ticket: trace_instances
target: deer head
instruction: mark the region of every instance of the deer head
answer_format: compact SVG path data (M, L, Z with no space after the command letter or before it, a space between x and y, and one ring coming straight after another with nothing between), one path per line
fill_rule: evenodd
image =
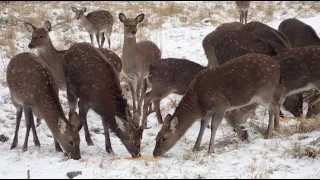
M131 18L126 18L126 17L123 13L119 13L119 19L124 25L124 32L125 36L134 37L135 37L135 36L137 32L137 25L143 21L145 15L143 13L137 16L135 19Z
M171 114L168 114L165 118L161 129L158 134L156 138L156 145L153 154L155 156L159 156L165 153L172 148L181 137L183 135L177 131L176 130L178 123L178 117L176 116L171 116Z
M36 48L40 48L45 46L51 42L50 38L48 33L51 31L51 25L50 21L46 21L43 27L41 28L37 28L31 24L26 22L24 22L24 24L27 30L32 33L32 38L30 44L29 42L28 48L32 49Z
M78 8L72 7L72 11L76 13L76 16L75 16L77 20L81 19L84 15L84 14L87 10L86 7L84 7L80 10L76 9Z
M80 143L80 139L79 132L78 132L81 128L82 127L82 123L79 119L78 115L75 111L74 113L72 113L70 118L70 122L63 120L66 122L66 126L63 128L62 128L60 133L58 137L57 138L58 141L64 151L65 152L74 159L76 160L81 158L80 151L80 147L79 149Z

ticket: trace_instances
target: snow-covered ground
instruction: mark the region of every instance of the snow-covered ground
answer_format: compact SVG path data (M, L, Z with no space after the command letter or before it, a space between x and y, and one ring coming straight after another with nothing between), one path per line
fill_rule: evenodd
M23 115L19 133L19 142L17 148L13 150L9 150L13 139L15 127L15 109L11 102L8 86L0 85L0 133L10 138L5 142L0 142L0 178L27 178L27 171L30 170L31 178L67 178L66 173L72 171L82 171L82 174L74 178L320 178L320 163L319 158L304 157L300 158L292 156L298 147L307 147L320 137L320 130L302 134L297 133L291 136L281 134L269 140L264 139L258 129L253 124L263 129L267 128L268 113L262 108L258 108L248 123L249 142L240 141L230 127L224 121L220 126L217 133L215 144L215 153L211 155L207 154L210 136L210 130L206 129L202 143L202 150L197 153L191 153L200 128L200 123L196 122L181 139L166 155L155 162L122 159L114 160L105 152L102 121L93 111L89 111L87 119L94 146L86 146L83 129L80 131L81 141L80 147L82 159L78 161L64 158L63 153L55 152L52 135L45 123L41 124L37 129L41 147L35 147L32 140L32 135L29 136L28 151L24 152L21 151L25 133L24 117ZM161 49L163 58L171 57L186 58L205 66L207 62L202 46L202 40L208 33L215 29L215 26L189 27L170 27L166 21L165 28L160 30L152 30L147 38L157 44ZM50 35L54 45L59 49L64 49L63 37L68 36L71 41L81 42L83 41L90 42L89 35L80 28L74 27L67 29L54 29L57 22L53 20L53 30ZM148 118L148 124L153 128L145 130L141 146L142 156L152 156L156 136L161 127L157 122L154 112ZM15 45L17 52L28 51L27 45L30 41L30 33L25 30L16 34ZM115 135L111 133L111 142L116 157L131 157L128 152ZM173 113L175 108L170 100L178 102L182 96L170 95L161 102L163 118L168 113ZM312 17L299 19L313 27L319 35L320 31L320 13ZM112 38L112 47L120 56L123 39L122 33L113 33ZM9 48L5 46L0 46L1 67L5 67L9 59L6 55ZM266 23L276 29L283 19L291 17L292 12L283 17ZM59 97L66 113L68 109L66 93L62 90ZM291 120L286 123L281 121L281 127L290 126L294 129L299 122ZM50 10L57 14L62 13L58 10ZM285 116L293 116L286 111ZM1 79L5 79L5 74L2 74ZM123 27L117 20L117 25ZM315 145L319 150L319 143Z

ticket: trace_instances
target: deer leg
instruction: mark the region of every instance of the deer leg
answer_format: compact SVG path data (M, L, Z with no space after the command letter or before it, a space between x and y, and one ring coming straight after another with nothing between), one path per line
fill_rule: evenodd
M22 148L22 152L23 152L27 151L28 141L29 134L32 124L33 118L32 109L29 107L25 107L24 110L25 117L26 123L26 128L27 126L26 133L24 143Z
M109 132L109 125L110 119L103 119L103 123L105 138L105 148L108 154L109 153L110 155L114 155L114 154L111 144Z
M94 145L90 135L87 123L87 116L86 118L89 109L88 105L81 99L79 101L79 118L80 120L83 124L85 134L85 138L88 146L90 146Z
M101 34L101 49L103 47L105 40L105 33L103 31ZM110 49L110 48L109 47L109 49Z
M273 100L269 103L269 107L267 107L269 111L269 120L268 129L266 137L266 139L270 139L272 136L272 131L274 127L275 121L275 117L277 109L276 110L277 106L274 100ZM279 114L278 115L279 117Z
M209 123L210 119L210 117L206 116L208 117L203 117L201 120L201 125L200 129L195 145L193 149L193 151L199 151L200 149L201 142L203 137L204 132L206 128Z
M209 154L214 153L214 143L216 132L219 126L223 119L225 114L225 110L223 109L216 109L211 121L211 135L209 148L208 152Z
M38 118L36 119L37 123L36 127L39 127L41 123L41 119Z
M142 92L144 88L144 80L142 79L140 80L138 80L137 85L137 93L136 91L137 97L138 109L139 113L141 110L141 106L143 98L142 95L143 92Z
M89 34L90 36L91 43L93 46L93 34Z
M134 84L134 82L130 80L128 82L130 89L132 93L133 105L133 111L137 110L136 109L136 102L135 104L136 100L136 90Z
M112 30L112 26L111 26L107 28L107 34L106 32L107 40L109 45L109 49L111 49L111 36Z
M101 48L100 39L100 33L98 32L94 35L96 35L96 39L98 43L99 48Z
M39 146L40 148L40 144L36 131L36 129L33 118L32 117L31 126L33 135L33 139L35 146ZM37 119L38 121L38 118Z
M139 112L141 110L141 106L142 106L144 102L143 102L146 92L148 86L147 81L145 78L142 82L142 86L141 91L139 105L140 103L140 109L138 106ZM148 105L151 103L146 104Z
M14 149L17 145L18 141L18 133L21 120L23 108L22 106L15 105L16 109L16 124L15 133L12 144L10 149Z
M154 105L154 108L156 112L157 119L159 124L163 124L163 121L160 109L160 103L161 99L157 99L153 101Z
M245 24L247 24L247 17L248 11L249 10L245 11Z

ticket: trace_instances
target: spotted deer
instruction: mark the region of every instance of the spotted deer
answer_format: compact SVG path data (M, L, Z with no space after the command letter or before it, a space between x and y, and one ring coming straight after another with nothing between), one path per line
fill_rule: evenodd
M109 131L109 127L121 141L133 157L137 157L140 156L140 145L142 136L143 128L139 126L139 117L137 113L132 116L128 108L127 100L123 97L122 90L120 86L120 82L116 72L109 61L104 57L102 53L89 43L78 43L71 46L67 51L65 55L65 64L64 69L66 81L67 92L67 96L70 108L70 112L74 112L76 110L77 102L79 107L79 117L84 126L85 138L88 145L94 145L90 135L87 123L87 114L90 108L101 117L104 129L106 151L110 154L114 154L110 140Z
M247 16L250 5L250 1L236 1L236 5L239 11L240 15L240 22L244 24L247 24Z
M230 31L239 30L243 27L243 24L238 22L232 22L230 23L225 23L220 25L212 32L205 36L205 37L202 42L202 45L206 56L208 61L207 67L210 68L211 68L215 67L219 65L218 62L214 49L216 44L217 44L222 37Z
M312 45L311 46L307 46L295 48L286 52L280 54L274 57L279 63L281 68L281 78L283 82L285 89L284 94L281 101L286 97L292 95L300 93L311 90L315 90L320 91L320 74L318 70L320 67L320 46ZM313 105L319 101L319 96L315 95L315 97L310 104Z
M134 111L138 110L140 113L142 101L144 98L147 87L147 82L146 80L149 74L149 65L153 62L161 58L161 52L157 45L150 41L141 41L137 43L136 38L137 29L137 25L142 22L145 16L144 14L140 14L135 18L127 18L123 13L119 13L119 20L123 23L124 27L124 39L122 55L122 73L127 80L132 93L133 103L133 107Z
M27 48L33 49L37 49L39 55L44 63L51 72L58 84L59 90L65 90L65 79L63 69L64 59L64 55L67 50L62 50L60 51L55 48L52 43L49 33L52 29L51 22L46 20L42 28L38 28L31 24L26 22L24 24L27 30L32 33L32 38ZM118 74L121 72L122 66L121 60L119 56L114 52L104 48L98 48L107 58L117 70ZM41 125L40 124L40 119L37 119L37 126Z
M72 11L76 13L75 18L80 21L80 25L85 28L85 30L89 33L91 41L91 44L93 44L93 34L95 34L99 48L103 48L103 45L105 41L105 35L107 36L107 40L109 45L109 49L111 49L111 35L114 22L114 19L110 12L109 12L105 10L99 10L91 12L86 15L84 14L87 10L85 6L80 10L74 7L72 7ZM101 37L101 43L100 40L100 35Z
M61 145L63 150L76 160L81 158L79 145L80 139L78 131L80 126L77 113L72 113L68 121L64 114L62 107L59 100L58 92L58 88L55 80L42 63L40 57L30 53L20 53L12 58L7 67L7 81L10 92L12 102L16 109L16 122L15 135L10 149L17 147L19 127L22 115L22 111L24 111L27 129L25 139L22 150L27 151L29 133L32 128L33 140L36 146L40 146L40 144L34 124L33 113L37 118L44 119L50 130L53 134L55 140L56 150L60 151L57 147L57 142ZM65 128L60 128L58 123L61 119L65 124Z
M160 101L168 95L174 93L181 95L185 94L192 80L201 70L205 69L205 67L186 59L170 58L161 59L150 64L149 71L149 75L148 79L152 89L148 92L147 92L144 100L143 115L142 119L144 123L142 123L146 128L147 124L147 113L150 102L153 101L154 107L157 117L158 123L161 124L163 123L162 117L160 109Z
M197 74L191 83L189 88L172 115L169 114L165 117L163 125L156 138L156 145L153 154L155 156L159 156L164 154L173 147L176 143L186 132L192 125L196 121L201 118L201 128L195 145L193 151L199 150L205 128L211 119L211 135L208 153L214 153L214 140L217 129L225 115L226 112L255 103L260 104L269 110L269 123L266 138L271 138L273 127L273 122L276 126L279 116L279 95L275 93L280 80L280 68L278 62L269 56L256 53L251 53L231 60L217 67L203 70ZM275 126L276 130L279 127Z
M295 18L290 18L283 21L279 24L278 31L283 33L286 37L287 36L293 48L302 47L312 45L320 45L320 39L317 34L313 27ZM289 109L292 114L294 114L294 116L299 117L303 116L303 103L304 99L303 97L304 93L300 93L286 97L284 104L285 109ZM317 94L319 93L315 93L312 95L316 97L309 97L310 101L306 102L308 103L308 112L307 110L308 117L312 114L318 114L320 109L320 103L315 103L314 104L313 99L317 99ZM309 112L310 109L310 114Z

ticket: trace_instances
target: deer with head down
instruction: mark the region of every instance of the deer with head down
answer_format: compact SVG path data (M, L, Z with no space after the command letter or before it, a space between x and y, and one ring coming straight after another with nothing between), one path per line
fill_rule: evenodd
M144 14L140 14L135 18L127 18L123 13L119 13L119 20L123 23L124 27L124 39L122 55L122 73L127 80L132 93L133 103L133 107L134 111L138 110L140 113L142 103L147 89L147 78L149 74L149 65L153 62L161 58L161 52L157 45L150 41L141 41L137 43L136 41L137 25L142 22L145 16Z
M79 159L81 158L79 145L80 139L78 131L80 126L77 113L72 113L70 116L70 123L66 118L59 100L58 89L56 82L49 71L45 67L42 63L40 57L30 53L20 53L12 58L7 67L7 81L11 96L11 99L16 109L16 124L15 135L11 146L11 150L17 146L18 139L18 131L22 115L22 111L24 111L27 128L25 139L23 147L23 151L27 151L28 140L30 129L32 129L35 146L40 146L36 131L34 124L33 114L38 118L44 119L55 139L55 146L57 142L61 145L63 150L67 153L74 159ZM66 127L62 130L59 126L59 119L64 122Z
M110 154L114 154L110 141L109 128L114 132L124 145L132 156L132 157L136 157L140 156L140 145L143 131L143 127L139 127L139 117L137 113L131 114L128 108L127 100L123 96L119 78L115 70L109 61L104 57L102 53L89 43L78 43L71 46L67 51L65 55L65 60L64 71L66 80L67 94L70 109L70 113L75 111L78 101L79 111L79 117L84 126L85 138L88 145L93 145L87 124L87 114L90 108L101 117L104 129L106 151Z
M226 112L243 107L253 103L257 103L262 105L269 110L269 122L267 138L271 138L273 127L273 123L278 124L279 113L278 94L274 93L280 81L280 68L278 62L269 56L256 53L252 53L234 59L214 68L202 70L192 81L188 90L180 102L173 115L168 114L165 118L163 125L156 138L156 144L153 155L158 156L162 155L172 148L176 143L186 132L192 125L196 121L201 118L201 128L195 145L193 151L199 150L205 128L211 119L211 135L208 153L214 153L214 141L216 132ZM279 127L275 126L276 130Z
M320 45L320 39L317 34L313 27L295 18L290 18L283 21L279 24L278 31L283 33L286 37L287 36L293 48L302 47L312 45ZM303 95L306 93L300 93L286 97L284 104L285 109L290 109L290 112L296 116L297 117L299 117L303 115L303 102L304 100ZM320 113L320 103L313 102L315 101L313 100L317 99L317 94L319 93L315 92L309 99L308 104L308 108L306 117L310 117L312 114L316 114ZM314 96L316 97L311 97ZM310 109L310 114L309 112Z

